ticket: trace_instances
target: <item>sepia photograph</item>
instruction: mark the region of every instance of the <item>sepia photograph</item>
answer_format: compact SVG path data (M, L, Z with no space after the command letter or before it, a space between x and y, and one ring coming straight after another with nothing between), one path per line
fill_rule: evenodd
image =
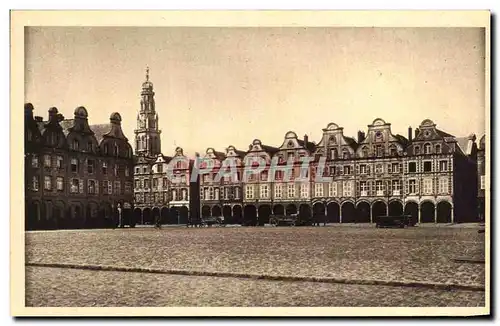
M22 130L24 137L11 137L12 203L19 209L11 211L12 315L224 316L375 315L486 315L490 313L490 15L489 11L437 12L154 12L67 12L13 11L11 15L12 57L12 133ZM23 100L24 121L19 112Z

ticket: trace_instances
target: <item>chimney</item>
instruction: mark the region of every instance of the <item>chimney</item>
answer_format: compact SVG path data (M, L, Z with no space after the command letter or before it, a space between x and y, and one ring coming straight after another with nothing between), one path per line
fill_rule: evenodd
M363 142L365 139L365 133L361 131L358 131L358 135L357 139L358 137L357 142L359 143Z
M305 134L303 140L304 138L304 146L307 146L308 142L308 136L309 135Z
M408 128L408 140L411 141L412 139L412 130L411 126L409 127Z
M415 131L415 139L417 137L420 132L419 128L416 128Z

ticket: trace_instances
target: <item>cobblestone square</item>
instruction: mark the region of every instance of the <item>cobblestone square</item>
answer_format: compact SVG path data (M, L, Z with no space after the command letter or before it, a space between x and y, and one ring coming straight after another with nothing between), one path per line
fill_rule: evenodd
M484 236L474 228L437 228L378 229L371 227L321 227L285 228L253 227L201 228L167 227L160 230L151 228L34 232L26 232L26 306L361 306L484 306L485 264L474 264L452 260L458 257L484 258ZM157 274L133 272L133 268L180 272L184 275ZM93 266L104 266L129 269L129 272L84 270ZM71 264L82 267L77 269L49 268L51 264ZM307 282L307 278L337 280L329 283ZM417 284L438 284L436 288L422 287ZM399 286L378 285L393 282ZM248 275L242 278L231 275ZM446 290L442 285L452 285ZM293 281L284 280L295 276Z

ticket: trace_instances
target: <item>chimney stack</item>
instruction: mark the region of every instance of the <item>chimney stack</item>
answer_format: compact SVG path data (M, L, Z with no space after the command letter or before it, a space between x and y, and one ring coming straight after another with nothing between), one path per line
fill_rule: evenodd
M304 146L307 146L308 142L308 136L309 135L305 134L303 140L304 138L304 144L305 142Z
M412 139L412 127L410 127L412 126L408 127L408 140L411 141Z
M365 139L365 133L361 131L358 131L358 135L357 139L358 137L357 142L359 143L363 142Z

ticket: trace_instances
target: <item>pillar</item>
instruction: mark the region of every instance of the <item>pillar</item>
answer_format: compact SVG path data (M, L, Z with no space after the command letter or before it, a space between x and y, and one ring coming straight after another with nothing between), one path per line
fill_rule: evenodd
M370 205L369 215L370 213L370 222L372 225L373 221L372 208Z
M455 207L451 206L451 223L454 223L454 208Z
M327 206L328 205L324 204L324 209L325 207L324 212L324 226L326 226L327 216Z
M419 204L418 207L418 223L421 224L421 209Z
M434 219L434 223L437 223L437 205L435 205L435 210Z

